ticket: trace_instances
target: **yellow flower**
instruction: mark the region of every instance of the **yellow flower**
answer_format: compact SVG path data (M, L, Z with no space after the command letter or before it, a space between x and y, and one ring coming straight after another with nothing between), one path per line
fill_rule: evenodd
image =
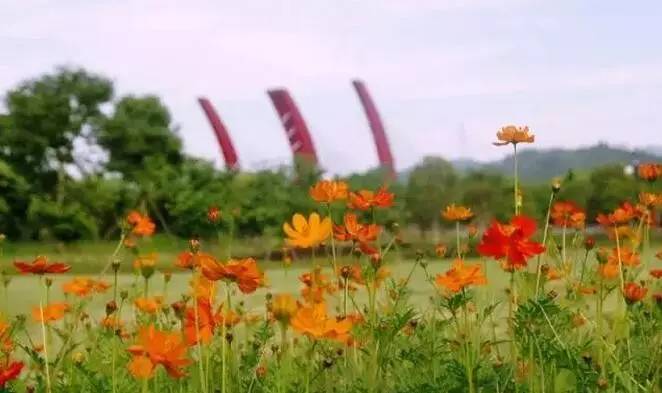
M459 205L451 204L444 209L441 214L443 218L449 221L466 221L472 218L474 214L471 209L464 206Z
M535 139L535 135L529 134L529 130L528 126L520 127L512 125L508 125L503 127L496 134L499 141L492 144L499 146L505 145L511 143L515 145L518 143L533 143Z
M332 223L329 217L323 219L316 213L312 213L307 220L302 214L296 213L292 219L292 225L284 222L283 229L287 236L286 243L290 246L305 248L315 247L327 239L331 235L332 229Z

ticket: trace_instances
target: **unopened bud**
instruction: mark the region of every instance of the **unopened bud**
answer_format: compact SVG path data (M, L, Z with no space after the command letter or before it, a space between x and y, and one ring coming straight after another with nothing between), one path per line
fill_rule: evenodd
M117 305L115 301L113 300L112 300L107 303L105 309L107 317L108 316L114 313L117 309Z

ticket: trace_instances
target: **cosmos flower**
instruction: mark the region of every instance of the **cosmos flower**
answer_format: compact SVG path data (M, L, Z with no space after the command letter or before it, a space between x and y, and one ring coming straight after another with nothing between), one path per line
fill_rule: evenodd
M20 374L23 368L24 364L18 361L13 361L11 362L7 361L6 364L3 361L0 365L0 389L4 389L7 383L17 378Z
M539 243L529 239L536 232L536 224L534 220L525 216L515 216L509 224L502 224L495 220L485 232L480 243L477 248L478 252L482 255L491 257L498 260L503 260L503 266L505 270L510 271L527 267L528 259L545 251L545 247Z
M344 216L344 225L338 225L334 226L334 235L337 240L344 241L354 241L362 243L372 242L377 239L381 231L381 226L374 224L362 224L358 222L357 215L351 212L347 212Z
M126 349L134 356L128 367L130 372L135 378L142 379L150 379L154 374L155 368L160 365L165 369L169 376L175 378L179 378L185 375L183 368L187 366L190 362L186 356L187 348L180 334L157 330L153 325L142 327L138 334L138 343Z
M34 321L48 323L57 321L63 318L65 314L70 308L69 304L62 302L48 304L42 307L37 306L32 308L32 317Z
M349 200L348 207L352 209L363 210L368 210L374 207L379 207L381 208L392 207L394 199L394 194L389 192L386 187L381 187L375 192L368 190L361 190L357 192L350 192L348 198Z
M59 274L64 273L70 270L71 266L67 264L58 262L49 263L47 258L43 256L39 256L30 263L22 261L18 261L14 262L14 265L19 272L25 274L34 274L38 275L49 274Z
M569 227L571 228L580 229L584 227L586 216L585 212L575 203L570 201L557 201L552 206L550 213L550 217L553 225L560 227Z
M286 243L290 246L304 248L308 248L315 247L326 240L331 235L332 229L332 223L329 217L323 219L316 213L311 213L307 220L303 215L296 213L292 219L292 225L284 222L283 229L287 236Z
M201 260L201 264L202 274L208 279L213 281L224 280L235 283L241 292L246 294L253 293L259 287L263 285L264 281L264 275L259 269L256 262L253 258L238 260L231 260L224 264L212 259L207 259Z
M155 225L149 216L141 214L140 212L134 210L130 212L127 216L127 221L131 227L131 234L141 237L147 237L153 235L155 229Z
M325 303L316 303L309 305L305 305L299 308L290 322L291 326L297 331L313 339L327 339L349 344L351 340L351 330L353 325L352 320L348 318L340 319L333 318L328 316Z
M637 166L637 173L639 178L651 182L653 182L662 176L662 164L658 163L649 163L643 163Z
M632 282L628 282L630 283L626 283L623 289L623 293L626 300L629 304L635 303L643 299L646 295L648 291L647 288L641 286Z
M67 294L71 294L80 297L86 297L93 293L102 293L110 288L110 284L104 281L81 277L76 277L62 285L63 292Z
M471 285L485 285L487 282L486 278L481 270L481 265L477 264L469 265L465 265L463 260L457 258L453 263L451 268L443 274L438 274L435 280L436 284L447 289L452 292L458 292Z
M474 215L470 208L461 205L449 204L441 213L442 218L448 221L459 222L467 221L471 219Z
M528 126L520 127L513 125L508 125L503 127L496 134L498 141L493 143L494 145L499 146L510 144L515 145L519 143L533 143L536 137L532 134L529 134L529 130Z
M309 193L312 199L320 203L331 203L335 201L344 200L348 198L348 185L343 181L321 180L311 187Z

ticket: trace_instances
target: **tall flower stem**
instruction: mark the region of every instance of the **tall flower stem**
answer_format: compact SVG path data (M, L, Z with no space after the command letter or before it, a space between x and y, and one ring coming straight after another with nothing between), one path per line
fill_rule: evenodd
M200 387L203 392L206 393L207 389L206 385L207 381L206 375L204 371L203 364L203 355L202 346L200 340L200 327L199 323L198 300L197 296L194 292L193 301L194 299L194 313L197 350L198 354L198 364L200 380Z
M551 213L551 209L555 194L553 191L550 195L546 216L545 225L543 233L542 245L546 247L546 243L548 234L550 217ZM539 289L541 277L541 255L543 254L538 254L537 258L536 267L536 285L535 294L537 298L539 294Z
M515 215L519 215L519 203L518 180L518 171L517 148L517 144L513 142L514 156L513 154L514 164L514 209Z
M510 354L513 362L513 366L516 370L517 366L517 351L515 343L514 316L514 310L516 305L517 297L515 290L516 290L515 279L515 271L514 269L511 273L510 282L510 296L509 303L508 316L509 332L511 337L510 344Z
M43 347L45 368L47 393L51 393L51 385L50 370L48 354L48 343L44 315L44 302L40 300L40 315L42 335L42 343ZM46 302L48 302L48 287L41 278L40 280L44 286L44 291L46 298Z
M332 229L331 237L332 261L334 273L337 277L339 273L337 267L337 259L335 243L335 237ZM330 203L326 203L328 216L330 218L332 227L333 229L333 218L331 210L331 206Z
M457 255L458 259L461 259L462 258L461 254L460 241L460 225L459 221L456 221L456 241Z

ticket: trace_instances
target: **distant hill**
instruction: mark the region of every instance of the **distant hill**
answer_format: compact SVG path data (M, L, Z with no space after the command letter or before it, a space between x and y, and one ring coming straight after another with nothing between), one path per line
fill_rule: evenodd
M566 174L569 169L580 171L611 164L626 164L635 162L656 161L662 161L662 154L654 154L650 148L645 150L636 149L632 150L618 147L614 147L604 144L600 144L586 148L570 149L540 149L526 148L518 153L518 160L519 172L522 179L528 181L538 180L543 181ZM513 158L512 154L498 161L483 163L467 159L452 161L453 166L460 171L468 171L478 169L492 171L506 175L512 174L513 166Z

